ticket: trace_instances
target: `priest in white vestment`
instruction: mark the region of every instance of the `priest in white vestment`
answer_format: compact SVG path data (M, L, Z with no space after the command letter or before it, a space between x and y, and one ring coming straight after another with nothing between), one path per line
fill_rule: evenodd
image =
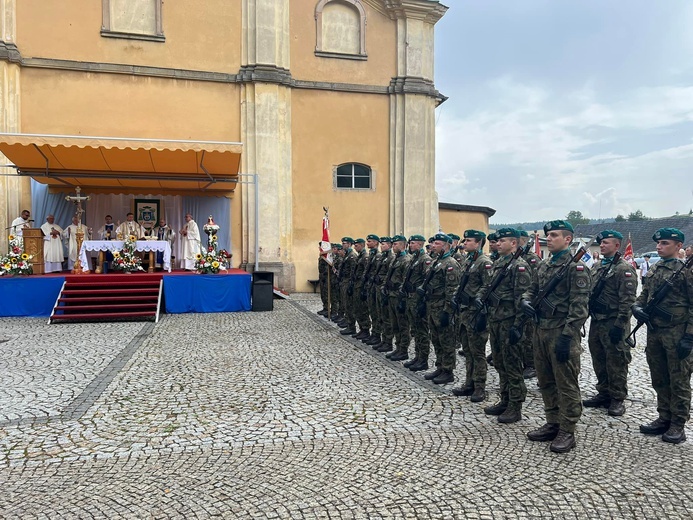
M30 228L31 226L29 218L31 213L27 210L23 210L20 216L16 218L12 221L10 229L10 233L18 237L23 237L23 230L26 228Z
M161 218L157 227L153 228L153 235L160 241L167 241L172 251L176 237L175 232L167 224L165 219ZM155 266L157 268L163 268L163 252L157 252Z
M67 266L68 270L72 270L76 261L78 255L76 234L79 227L79 221L77 216L74 216L72 220L72 224L63 231L63 238L66 240L68 248L68 264ZM85 226L82 226L82 231L84 234L84 240L91 240L91 229L89 229Z
M128 235L134 235L137 240L145 238L145 230L139 223L134 220L134 213L127 213L126 217L126 221L119 225L115 233L122 236L122 240L126 240Z
M105 224L97 231L98 239L103 241L108 240L116 240L116 225L113 223L111 215L106 215L105 220Z
M187 270L193 271L195 268L196 255L202 252L201 249L201 243L199 230L198 226L193 219L191 214L189 213L185 215L186 224L180 231L182 238L182 247L183 267Z
M64 259L62 236L63 230L59 225L55 224L55 220L54 215L47 215L46 222L41 227L44 237L44 273L58 272L62 271L62 263Z

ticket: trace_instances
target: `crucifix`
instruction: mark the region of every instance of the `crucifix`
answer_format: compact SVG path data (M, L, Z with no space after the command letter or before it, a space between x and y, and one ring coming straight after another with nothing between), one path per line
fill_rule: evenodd
M78 185L75 189L76 195L72 196L69 195L65 197L66 201L73 202L77 207L76 215L78 219L78 226L76 235L77 249L77 257L74 266L72 270L72 274L83 274L89 271L89 269L84 270L81 264L80 255L81 248L84 237L84 232L82 226L82 215L85 211L82 207L82 201L90 200L90 196L80 196L81 189Z

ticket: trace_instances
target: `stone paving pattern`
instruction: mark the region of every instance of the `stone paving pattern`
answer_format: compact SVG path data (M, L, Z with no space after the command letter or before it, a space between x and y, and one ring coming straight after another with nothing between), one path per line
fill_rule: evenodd
M276 300L273 313L165 315L157 325L137 323L47 325L44 319L0 319L4 342L0 346L0 518L489 518L689 518L693 495L691 469L693 444L672 445L638 433L638 425L657 416L640 336L630 372L630 397L625 417L609 418L604 409L586 409L577 432L577 448L564 456L549 452L547 443L530 443L524 434L543 422L542 401L532 380L522 422L500 426L481 409L496 399L497 377L490 369L490 398L479 406L449 393L452 384L439 389L359 342L339 336L336 326L314 314L320 308L319 295L301 294L288 301ZM585 397L595 392L589 353L585 347L581 383ZM461 357L455 375L465 373Z

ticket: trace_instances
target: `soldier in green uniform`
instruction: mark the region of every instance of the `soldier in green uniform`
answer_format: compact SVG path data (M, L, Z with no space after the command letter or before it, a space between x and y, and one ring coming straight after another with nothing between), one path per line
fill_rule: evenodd
M425 239L422 235L412 235L409 240L409 249L411 260L405 278L402 295L406 300L406 310L415 343L415 355L413 359L404 363L404 366L413 371L428 370L428 359L430 351L430 341L428 325L428 320L418 312L417 306L419 299L415 291L423 282L427 271L433 262L424 249Z
M340 297L339 280L338 282L339 271L343 257L339 252L343 249L341 244L337 243L332 243L333 262L332 269L332 273L330 277L331 288L330 292L331 310L330 320L334 322L338 322L342 316L341 314Z
M678 444L686 439L684 428L689 418L691 398L691 359L690 354L693 349L693 270L687 269L679 274L676 281L656 307L648 313L645 308L660 287L682 267L682 261L676 257L685 239L683 232L675 228L661 228L653 236L660 259L647 273L642 291L632 307L633 315L637 320L648 324L646 353L652 384L657 396L657 409L660 416L651 423L640 425L640 431L645 434L655 435L662 434L662 441Z
M536 370L534 366L533 341L534 331L534 322L527 319L524 331L521 341L523 348L524 365L523 378L528 379L536 377ZM530 268L531 276L535 275L536 271L542 260L534 251L528 251L523 257ZM525 247L530 238L527 231L520 230L520 247Z
M574 233L572 225L568 221L556 220L545 224L544 229L551 258L540 265L530 287L523 297L521 304L526 315L538 319L534 341L534 354L539 388L543 398L547 424L527 433L528 438L533 441L551 441L550 450L561 454L569 451L575 447L575 427L583 411L578 380L580 371L581 329L588 316L588 304L591 287L590 270L581 260L568 266L566 273L554 290L543 299L536 310L530 304L540 291L563 265L571 263L572 257L569 247L572 242Z
M461 265L464 256L461 250L460 243L460 236L456 234L452 233L447 233L453 240L451 248L451 254L456 261Z
M498 238L495 232L489 234L487 238L489 247L489 257L492 261L496 261L499 257L498 249L497 246Z
M461 267L463 288L457 292L456 302L459 312L458 317L459 325L458 332L466 363L465 381L461 386L453 389L453 394L460 396L470 396L471 402L482 402L486 397L485 389L487 376L486 345L489 335L488 328L482 332L476 332L474 328L477 311L473 304L474 300L482 287L490 282L493 265L489 257L482 252L486 235L481 231L469 229L464 231L464 246L465 256Z
M628 366L631 360L630 349L624 340L630 333L631 306L635 301L638 283L635 269L627 262L620 257L614 264L614 256L620 249L623 237L619 232L612 230L605 230L597 235L596 240L600 247L601 259L598 265L593 267L593 290L590 299L590 311L591 319L589 335L589 347L597 380L597 395L582 402L585 407L608 407L608 414L612 416L622 416L625 412L624 401L628 394L627 386Z
M412 258L407 252L407 239L401 235L396 235L391 238L394 256L386 276L386 290L388 294L389 311L395 340L395 350L385 356L393 361L408 360L408 351L411 340L410 326L406 310L406 297L401 297L400 292L403 288L405 274Z
M392 350L393 333L391 317L390 318L389 305L385 305L385 283L390 264L394 258L394 254L391 247L393 242L390 237L381 237L381 260L375 276L375 290L376 302L381 322L381 340L378 344L374 344L373 348L379 352L388 352Z
M342 242L344 258L340 272L341 301L344 307L345 321L346 326L339 333L343 335L351 335L356 333L355 326L356 321L354 315L353 298L354 292L353 277L358 258L356 251L354 249L354 240L350 237L343 237Z
M354 248L358 256L355 271L353 277L353 299L354 315L359 327L359 332L351 335L357 339L364 339L370 336L370 330L371 322L367 304L367 300L363 298L364 281L364 276L368 266L370 258L366 245L366 241L362 238L356 238Z
M460 267L451 255L450 248L452 240L447 234L439 233L434 236L433 248L437 256L437 262L431 268L433 272L427 287L427 294L429 325L432 340L437 359L437 369L424 377L436 384L444 384L452 382L454 378L453 370L456 364L454 329L455 314L453 304L453 299L460 281Z
M523 351L520 342L520 324L523 315L519 306L523 293L529 288L531 281L531 270L523 258L512 258L519 246L520 232L512 228L497 229L499 259L494 264L491 281L483 286L474 303L476 308L483 312L484 301L488 301L488 321L494 366L499 374L500 390L500 400L497 404L484 408L485 414L498 416L498 423L514 423L521 419L522 404L526 397L526 388L523 376ZM497 286L492 290L493 285Z
M377 276L385 254L384 251L377 251L369 264L368 275L365 285L367 296L367 300L369 312L371 319L371 336L362 341L368 345L375 347L381 343L382 325L381 313L377 303ZM382 238L378 237L378 243L382 243ZM369 235L369 237L376 237L376 235Z
M327 252L322 251L322 242L318 243L320 252L318 259L318 268L320 295L321 296L322 308L317 314L327 318L329 317L328 312L329 305L328 294L328 272L331 267L327 261Z

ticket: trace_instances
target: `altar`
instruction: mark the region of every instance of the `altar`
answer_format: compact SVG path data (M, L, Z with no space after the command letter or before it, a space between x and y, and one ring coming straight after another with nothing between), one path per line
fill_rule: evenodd
M123 247L124 241L120 240L88 240L83 242L80 251L80 260L82 265L86 271L90 265L87 252L99 251L99 257L96 270L97 274L101 273L101 268L105 251L106 252L122 251ZM163 252L163 269L171 273L171 248L168 241L148 240L138 240L135 244L135 250L139 252L149 252L149 272L153 272L155 263L155 253L159 252Z

